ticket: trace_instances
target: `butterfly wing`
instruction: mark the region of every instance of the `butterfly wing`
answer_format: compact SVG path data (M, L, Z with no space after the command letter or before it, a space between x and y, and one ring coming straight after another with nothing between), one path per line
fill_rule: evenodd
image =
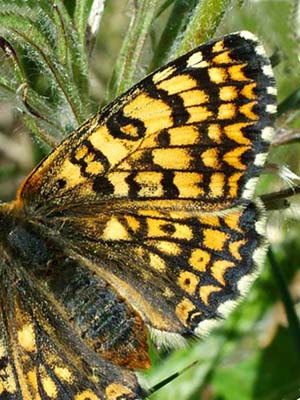
M76 131L45 159L28 178L19 191L18 202L26 207L29 213L39 213L43 215L54 212L64 212L78 204L104 203L113 206L117 198L142 201L151 200L186 200L195 204L204 211L215 211L230 207L242 198L251 198L257 178L262 170L272 133L271 123L272 115L275 111L275 84L271 67L262 47L252 34L246 32L227 36L221 40L208 43L172 62L143 80Z
M258 272L257 267L261 262L266 251L265 228L265 215L260 203L248 202L219 214L204 213L198 210L174 210L143 208L121 208L110 215L100 217L93 211L90 216L66 219L56 218L52 220L53 227L61 226L59 233L65 252L70 256L78 256L83 264L106 281L137 310L153 333L160 336L159 340L173 344L181 341L180 335L185 337L204 334L214 321L224 318L246 291Z
M27 400L31 399L42 400L56 399L63 400L78 400L82 399L95 400L111 400L120 399L125 400L142 399L142 393L134 374L128 370L123 370L99 357L95 358L82 344L75 331L70 329L49 299L42 296L39 288L31 281L21 276L22 266L18 266L18 275L13 273L16 269L16 265L11 265L8 259L6 264L1 264L0 307L0 326L1 330L0 347L0 400Z
M251 201L256 181L262 170L272 135L271 121L275 112L275 85L271 67L262 47L252 35L246 32L230 35L202 46L152 74L106 108L100 115L93 118L67 139L31 174L20 189L15 206L24 208L28 218L42 226L46 235L64 243L64 253L79 260L88 269L103 279L133 306L155 333L166 333L168 341L180 340L181 335L201 334L217 319L225 315L253 279L260 256L265 253L263 207Z

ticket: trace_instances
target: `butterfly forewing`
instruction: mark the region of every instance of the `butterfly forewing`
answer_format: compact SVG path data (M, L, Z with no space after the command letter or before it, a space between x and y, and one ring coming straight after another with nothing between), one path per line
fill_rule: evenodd
M142 81L104 110L100 115L93 118L61 144L28 179L19 194L19 198L41 214L71 208L77 203L85 204L110 200L106 208L118 198L140 200L171 199L196 201L201 209L214 212L235 205L241 197L251 198L254 186L254 180L260 173L266 156L272 131L270 114L275 112L274 80L269 62L265 56L262 47L252 35L246 33L229 35L220 41L214 41L199 48L164 67Z
M253 280L266 249L264 206L253 198L256 181L263 168L272 134L271 122L275 111L275 85L271 67L262 47L252 34L241 32L210 42L174 61L150 75L89 120L59 145L29 176L18 191L16 202L0 206L0 221L3 228L0 234L1 251L6 255L0 269L0 319L2 331L0 345L0 399L90 399L125 400L144 398L132 369L149 367L146 327L158 343L177 344L189 336L200 335L228 313Z

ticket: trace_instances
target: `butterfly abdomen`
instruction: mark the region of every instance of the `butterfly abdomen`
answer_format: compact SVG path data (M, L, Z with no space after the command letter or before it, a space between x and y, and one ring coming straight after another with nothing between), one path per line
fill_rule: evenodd
M138 359L132 360L129 356L128 343L131 343L130 347L139 347L143 341L145 333L141 320L121 297L105 282L91 272L85 269L77 262L71 259L65 259L60 266L56 267L55 275L59 274L58 280L54 275L49 282L49 286L56 297L65 310L69 324L73 326L82 340L90 346L96 353L109 360L113 359L116 364L116 358L118 364L126 366L130 368L137 367L143 368L146 361L144 352L142 350Z

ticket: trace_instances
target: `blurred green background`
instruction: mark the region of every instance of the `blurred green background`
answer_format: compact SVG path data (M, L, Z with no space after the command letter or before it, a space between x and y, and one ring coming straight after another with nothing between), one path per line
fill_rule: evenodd
M261 179L258 189L259 194L289 189L291 183L281 177L285 173L281 166L287 166L296 174L300 173L299 115L300 95L300 2L295 0L280 0L138 1L106 1L99 30L95 38L91 35L86 36L88 16L92 1L81 1L81 11L77 1L58 1L59 12L53 10L53 1L0 1L0 36L6 39L0 44L0 199L6 200L12 199L19 184L32 167L57 143L103 104L139 80L153 68L198 45L209 38L240 30L250 30L259 36L273 62L278 88L279 114L275 128L282 143L274 143L270 153L269 166ZM151 396L151 400L294 400L300 398L300 331L299 326L300 272L300 207L297 189L288 192L288 205L279 203L279 210L268 211L268 234L274 258L273 262L267 260L260 275L248 295L240 304L227 321L208 336L178 351L151 348L153 367L145 374L149 388L196 361L195 365ZM45 72L53 65L58 71L56 78ZM44 49L45 59L37 49L39 46ZM89 57L86 57L86 38L88 42ZM51 46L56 48L51 56ZM42 11L37 16L38 6ZM297 178L292 181L299 185Z

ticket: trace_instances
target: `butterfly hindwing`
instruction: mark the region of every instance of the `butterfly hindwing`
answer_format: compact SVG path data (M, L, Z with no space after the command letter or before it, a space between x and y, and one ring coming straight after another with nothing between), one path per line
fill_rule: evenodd
M150 328L167 333L177 333L184 336L199 335L205 331L207 324L224 317L233 306L236 301L246 290L256 275L259 262L262 258L266 248L264 227L265 215L260 203L249 202L218 215L208 214L196 209L185 210L160 208L152 209L148 207L143 209L141 205L133 203L131 208L120 208L109 215L98 218L94 209L84 218L69 218L61 225L59 217L54 219L53 224L61 227L60 235L63 239L66 252L71 255L81 252L81 262L89 269L94 270L109 283L137 309Z

